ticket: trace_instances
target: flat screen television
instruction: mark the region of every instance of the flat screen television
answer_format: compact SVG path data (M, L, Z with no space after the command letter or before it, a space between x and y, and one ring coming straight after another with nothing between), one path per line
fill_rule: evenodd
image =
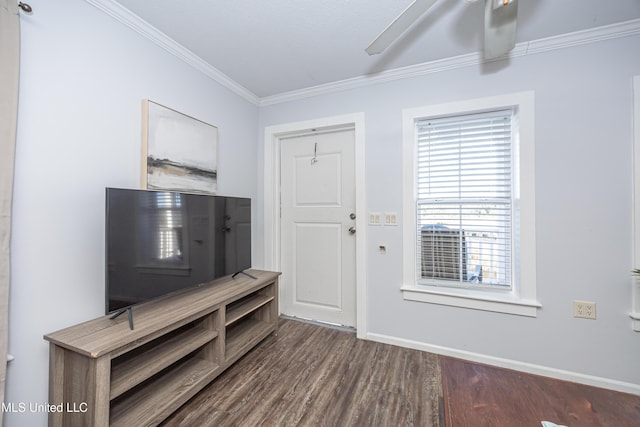
M106 274L105 287L106 313L117 312L139 303L188 288L204 284L214 279L240 272L251 267L251 199L175 192L106 188Z

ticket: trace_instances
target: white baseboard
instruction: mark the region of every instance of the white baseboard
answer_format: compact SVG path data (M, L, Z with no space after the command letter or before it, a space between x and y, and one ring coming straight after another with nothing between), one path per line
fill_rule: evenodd
M640 395L640 385L599 377L553 368L507 359L501 358L445 347L379 334L372 333L368 333L364 339L428 352L503 368L511 369L532 374L593 386L636 395Z

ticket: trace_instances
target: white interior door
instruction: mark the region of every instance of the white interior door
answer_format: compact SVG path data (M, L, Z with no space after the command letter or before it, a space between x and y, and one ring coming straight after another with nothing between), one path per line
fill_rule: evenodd
M350 129L281 139L281 252L282 284L280 305L283 314L307 318L349 326L356 326L356 298L355 179L354 130Z

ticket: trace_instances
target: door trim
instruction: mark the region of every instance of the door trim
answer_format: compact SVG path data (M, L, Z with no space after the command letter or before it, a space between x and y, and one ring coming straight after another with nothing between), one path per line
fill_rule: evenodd
M303 135L314 132L323 132L344 129L354 129L356 214L356 293L356 329L358 338L365 338L367 333L366 320L366 239L367 224L366 220L365 185L365 162L364 113L349 114L265 127L264 166L264 209L263 213L264 225L264 268L268 270L281 271L280 212L280 154L281 138Z

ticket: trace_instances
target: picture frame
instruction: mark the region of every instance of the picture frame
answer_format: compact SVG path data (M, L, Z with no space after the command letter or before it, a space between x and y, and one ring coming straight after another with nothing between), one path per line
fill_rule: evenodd
M142 113L143 119L141 185L143 189L187 192L209 194L216 194L218 182L218 131L217 127L145 98L142 104Z

